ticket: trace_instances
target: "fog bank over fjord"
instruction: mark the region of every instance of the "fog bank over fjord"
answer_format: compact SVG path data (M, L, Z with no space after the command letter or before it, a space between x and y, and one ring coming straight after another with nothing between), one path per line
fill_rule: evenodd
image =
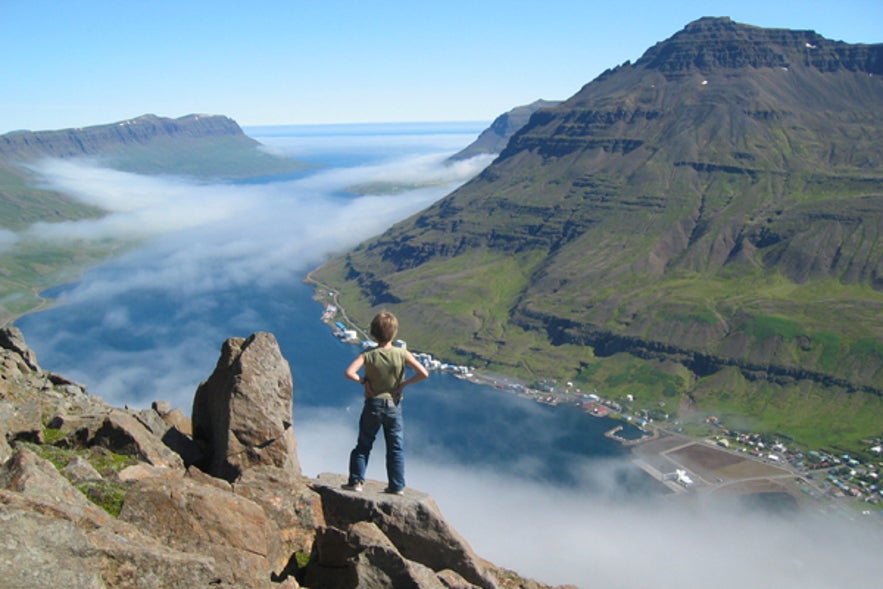
M575 487L561 487L533 478L531 464L510 473L458 463L458 457L438 448L426 449L411 441L407 453L408 485L431 493L444 514L482 557L546 583L575 584L581 588L628 589L651 587L662 589L744 589L749 586L785 589L877 588L883 572L883 561L878 557L883 544L881 523L857 514L806 512L788 515L749 509L733 499L691 496L624 497L615 481L625 466L622 458L585 460L577 467L585 471L586 484ZM307 475L344 469L358 412L345 416L311 409L322 418L309 418L297 428L301 462ZM382 454L376 457L372 478L382 478ZM530 457L513 455L515 461Z
M34 167L43 185L110 211L103 219L34 225L17 239L31 238L66 243L79 239L138 241L139 247L94 269L75 285L55 290L60 308L50 312L96 315L76 328L87 331L72 334L50 329L40 334L36 320L22 319L29 340L42 357L61 363L52 369L88 384L91 391L116 404L142 405L155 399L155 388L136 375L164 378L163 394L167 400L187 410L196 386L213 366L220 342L246 328L262 301L243 296L231 301L232 291L290 287L331 254L346 250L445 195L489 163L487 157L468 166L446 166L444 159L472 138L469 134L421 136L402 135L387 139L385 150L375 149L367 165L357 156L353 165L320 167L291 179L260 183L206 183L180 177L141 176L100 167L95 162L45 161ZM261 137L272 149L295 156L327 141L326 137ZM346 194L348 185L412 184L423 178L430 186L397 194ZM83 355L57 356L64 340L91 338L105 343L95 346L96 362ZM134 317L160 301L174 312L146 321ZM364 151L363 137L337 137L338 150ZM230 304L226 326L211 316L213 307ZM284 325L264 325L269 332L284 329ZM313 307L317 323L320 309Z
M463 134L275 136L256 137L275 151L321 163L326 154L346 152L348 163L320 167L296 177L264 183L213 184L172 177L146 177L105 169L95 163L43 162L37 169L45 185L111 211L102 219L35 226L14 238L139 240L139 247L87 273L77 284L58 289L59 307L19 322L43 367L79 381L112 404L141 407L161 398L188 412L197 385L211 373L224 339L263 330L276 333L295 376L295 426L304 473L343 472L354 439L359 395L342 377L343 365L327 374L302 374L314 354L347 356L319 321L320 307L311 301L305 309L294 303L303 275L333 253L344 251L450 192L489 162L485 159L445 166L443 159L470 141ZM700 498L625 497L617 483L628 459L572 457L577 485L558 485L542 479L544 455L514 449L506 456L507 470L466 459L450 446L435 444L430 427L451 427L450 437L469 435L454 425L429 425L412 420L408 426L407 484L432 494L445 516L482 557L542 581L608 589L649 587L681 589L767 587L784 589L877 588L883 569L879 556L883 543L879 522L828 514L771 515ZM505 412L490 415L487 435L499 437L502 445L516 437L539 450L555 441L539 406L524 405L526 427L516 427ZM394 195L351 195L345 187L421 183L431 186ZM421 396L437 378L413 387L405 415L415 415ZM377 443L369 469L370 478L383 479L382 441ZM303 331L291 334L295 321Z

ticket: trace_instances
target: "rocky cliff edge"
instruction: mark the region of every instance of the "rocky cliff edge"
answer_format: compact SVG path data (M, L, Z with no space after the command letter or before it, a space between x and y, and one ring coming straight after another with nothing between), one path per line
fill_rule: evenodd
M146 410L112 407L65 377L41 369L17 328L0 329L0 448L0 534L4 539L0 574L7 589L55 586L94 588L222 587L421 588L542 588L546 586L485 562L445 520L430 495L408 488L403 496L384 495L381 482L369 481L363 494L342 491L343 475L327 473L311 479L301 475L292 423L292 383L290 370L272 333L258 333L224 342L216 370L196 391L191 417L159 400Z

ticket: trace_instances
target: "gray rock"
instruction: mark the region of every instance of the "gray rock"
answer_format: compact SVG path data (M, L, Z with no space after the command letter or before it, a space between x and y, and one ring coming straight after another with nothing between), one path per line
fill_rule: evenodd
M102 476L87 460L79 456L74 456L60 472L69 480L75 483L97 480L101 480Z
M185 476L197 483L212 486L227 492L233 492L233 485L228 481L212 476L193 466L189 466L186 470Z
M182 432L176 427L170 427L162 437L162 442L168 447L182 458L184 465L188 467L194 464L200 464L205 463L206 457L201 446L194 441L190 436Z
M131 414L155 436L161 438L170 427L156 410L152 409L131 410Z
M272 537L272 528L265 512L259 505L245 498L209 485L200 484L188 478L179 479L166 477L145 479L134 484L127 494L119 519L158 539L168 547L185 552L211 556L215 561L217 570L226 578L232 578L238 586L256 588L269 587L271 571L270 558Z
M169 410L162 414L156 409L157 403L154 403L154 408L133 412L134 417L167 447L181 458L185 467L204 461L205 455L199 445L188 434L192 431L189 421L179 409ZM175 421L183 426L183 430L170 422Z
M457 573L447 570L437 575L430 567L406 559L378 526L370 522L355 522L345 531L334 528L323 528L317 536L314 554L316 563L311 563L306 572L305 583L309 586L318 586L339 589L384 589L390 587L412 587L416 589L433 589L449 586L446 582L454 582L463 589L473 589L477 587L462 579Z
M5 433L5 437L8 441L23 440L38 442L42 440L42 433L43 427L41 419L41 407L38 401L32 400L16 403L0 400L0 431Z
M120 454L134 456L152 465L161 467L183 469L184 465L181 456L174 452L146 428L143 423L124 410L114 409L103 420L99 428L85 441L88 446L100 445Z
M190 419L178 408L175 408L165 413L161 414L162 419L171 427L175 428L183 434L188 436L192 436L192 424Z
M99 427L103 422L106 416L110 413L111 409L108 407L106 412L95 414L69 414L66 412L56 413L49 419L48 427L57 430L63 435L71 437L71 444L85 445Z
M96 560L84 556L91 554L92 549L86 534L71 521L22 509L17 509L3 502L4 517L0 518L0 535L3 539L0 555L0 571L2 571L3 587L10 589L31 589L35 587L75 587L101 589L105 588ZM6 498L0 493L0 501Z
M233 490L236 494L251 500L263 508L275 530L274 534L280 540L271 560L274 571L281 572L286 566L292 554L296 552L310 553L314 541L315 530L325 525L320 496L311 487L308 480L277 467L260 466L246 470L233 485Z
M193 436L193 425L188 417L177 407L173 408L168 401L155 401L150 405L156 413L169 427L173 427L186 436Z
M259 332L245 339L229 338L222 346L221 356L213 373L196 391L192 413L193 437L196 442L205 447L210 458L205 470L215 476L234 482L247 468L260 465L280 467L297 475L301 473L296 453L296 441L292 428L292 379L289 365L282 355L275 337L271 333Z
M41 371L34 353L26 344L23 335L19 329L13 326L0 328L0 348L9 350L18 354L29 368L34 371Z
M166 414L172 411L172 407L168 401L158 400L151 403L151 407L159 416L164 418Z
M473 589L475 586L464 579L459 574L452 570L446 569L437 573L438 578L446 589Z
M469 582L484 588L497 588L496 581L466 541L445 521L433 499L425 493L409 488L400 496L382 493L386 485L378 481L366 481L364 493L355 493L341 488L347 479L342 475L323 473L313 480L313 487L321 496L327 525L344 531L354 523L367 521L375 523L405 559L426 565L435 571L448 569L453 570Z
M70 519L88 521L94 526L108 525L113 518L103 510L92 503L62 475L58 471L53 464L24 448L17 451L0 471L0 488L27 495L30 500L53 506L52 510Z
M0 553L0 572L4 589L32 589L38 587L73 587L91 589L158 589L172 587L202 588L233 587L231 580L222 578L215 570L214 562L209 557L184 553L168 548L119 521L98 527L54 510L60 504L40 502L23 494L0 489L0 533L3 549Z
M0 466L5 465L7 461L11 458L12 454L12 450L6 440L5 436L0 435Z
M124 483L128 483L145 479L159 477L183 478L185 471L154 466L144 463L139 463L122 468L116 475L115 480Z

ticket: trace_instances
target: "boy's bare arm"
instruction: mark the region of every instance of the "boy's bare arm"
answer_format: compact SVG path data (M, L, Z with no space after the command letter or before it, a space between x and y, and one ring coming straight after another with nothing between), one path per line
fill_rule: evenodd
M356 382L363 383L365 382L358 372L363 367L365 359L363 354L359 354L347 368L345 371L345 378Z

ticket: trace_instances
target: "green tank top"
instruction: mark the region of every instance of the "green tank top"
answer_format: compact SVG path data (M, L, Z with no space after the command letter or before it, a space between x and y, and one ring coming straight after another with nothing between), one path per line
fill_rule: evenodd
M365 361L365 374L374 394L374 398L392 398L392 391L398 387L404 379L406 359L406 353L404 349L396 347L387 349L375 348L363 353Z

